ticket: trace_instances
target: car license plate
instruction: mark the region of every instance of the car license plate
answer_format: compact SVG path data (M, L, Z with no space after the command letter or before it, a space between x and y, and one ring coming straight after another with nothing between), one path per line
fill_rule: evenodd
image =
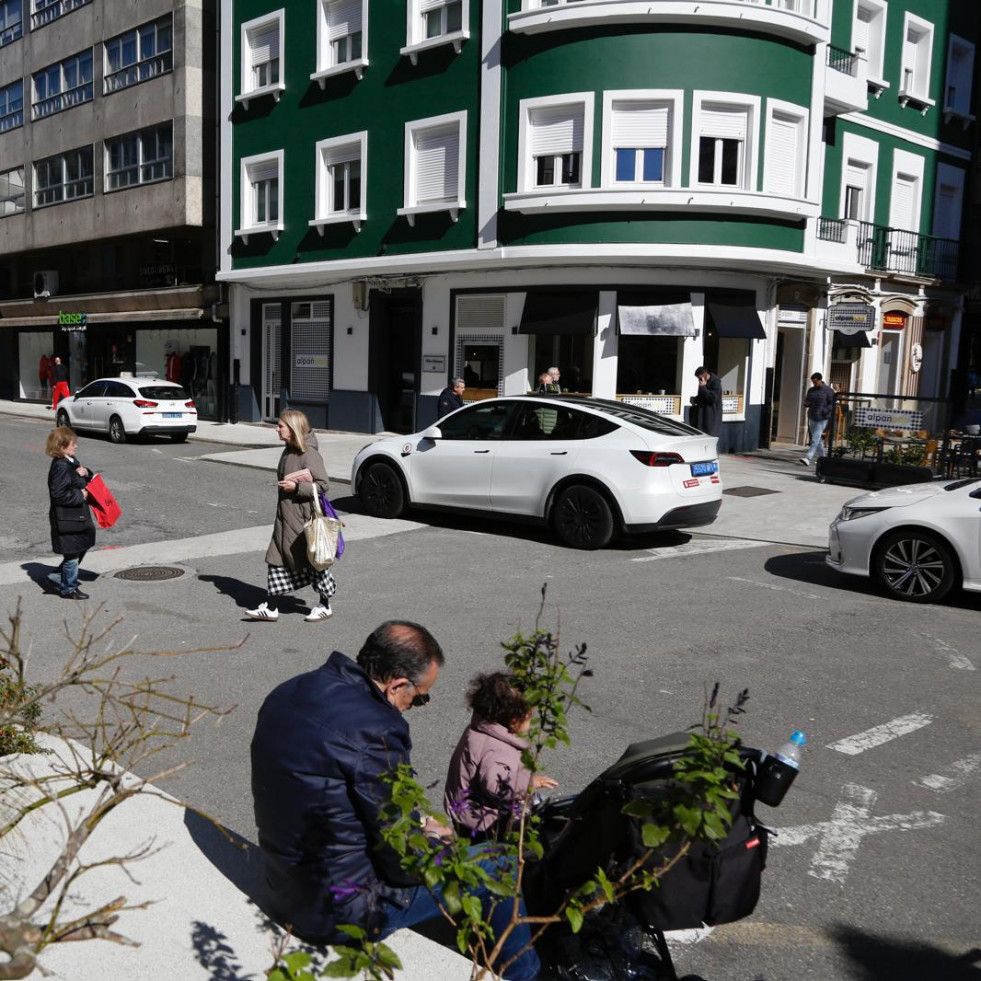
M711 475L716 473L718 469L717 461L708 461L704 462L691 463L691 474L696 477L701 476Z
M182 413L178 412L162 412L163 418L174 419L178 419L182 417Z

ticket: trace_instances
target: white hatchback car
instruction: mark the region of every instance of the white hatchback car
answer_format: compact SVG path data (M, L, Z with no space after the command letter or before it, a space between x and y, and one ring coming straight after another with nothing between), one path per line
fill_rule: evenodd
M91 382L74 395L60 401L57 410L57 424L70 426L74 430L89 430L106 433L111 442L122 443L129 437L143 435L166 435L176 442L183 442L197 428L197 412L194 401L180 385L172 382L142 378L105 378Z
M841 572L872 577L894 598L915 602L939 601L958 585L966 590L981 591L981 477L935 481L885 489L861 495L847 502L830 526L828 565Z
M704 525L713 522L721 505L722 486L717 459L717 439L654 412L616 402L577 396L531 396L486 399L454 411L420 434L387 437L362 448L352 464L352 487L370 515L395 518L408 506L458 509L551 523L564 544L586 550L604 547L616 531L638 532Z

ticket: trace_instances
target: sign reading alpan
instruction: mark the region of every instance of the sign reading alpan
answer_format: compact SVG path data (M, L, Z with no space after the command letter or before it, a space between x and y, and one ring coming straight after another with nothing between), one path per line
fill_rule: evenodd
M875 308L870 305L859 302L844 302L831 305L828 309L826 324L828 330L837 330L845 334L852 334L873 329L875 324Z

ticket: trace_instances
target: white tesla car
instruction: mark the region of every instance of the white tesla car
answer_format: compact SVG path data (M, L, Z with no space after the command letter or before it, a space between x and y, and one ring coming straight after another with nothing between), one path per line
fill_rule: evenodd
M60 401L56 416L57 424L69 426L76 431L89 430L106 433L111 442L122 443L129 437L143 435L166 435L176 442L182 442L197 428L197 412L194 401L180 385L172 382L142 378L103 378L91 382L74 395Z
M828 565L844 573L873 577L893 598L916 602L939 601L956 586L981 592L981 478L939 480L866 493L847 502L830 526Z
M616 402L577 396L529 396L488 399L458 409L421 433L384 438L361 449L352 465L352 487L369 514L390 518L399 516L408 506L464 510L551 523L565 545L586 549L603 548L617 530L629 533L710 524L721 507L722 484L719 473L716 438L653 412Z

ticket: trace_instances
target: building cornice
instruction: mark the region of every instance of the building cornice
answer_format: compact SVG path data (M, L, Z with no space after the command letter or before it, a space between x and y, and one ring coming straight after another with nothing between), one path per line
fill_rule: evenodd
M846 113L838 118L855 124L905 141L925 148L967 161L971 160L971 151L966 149L949 144L861 113Z

